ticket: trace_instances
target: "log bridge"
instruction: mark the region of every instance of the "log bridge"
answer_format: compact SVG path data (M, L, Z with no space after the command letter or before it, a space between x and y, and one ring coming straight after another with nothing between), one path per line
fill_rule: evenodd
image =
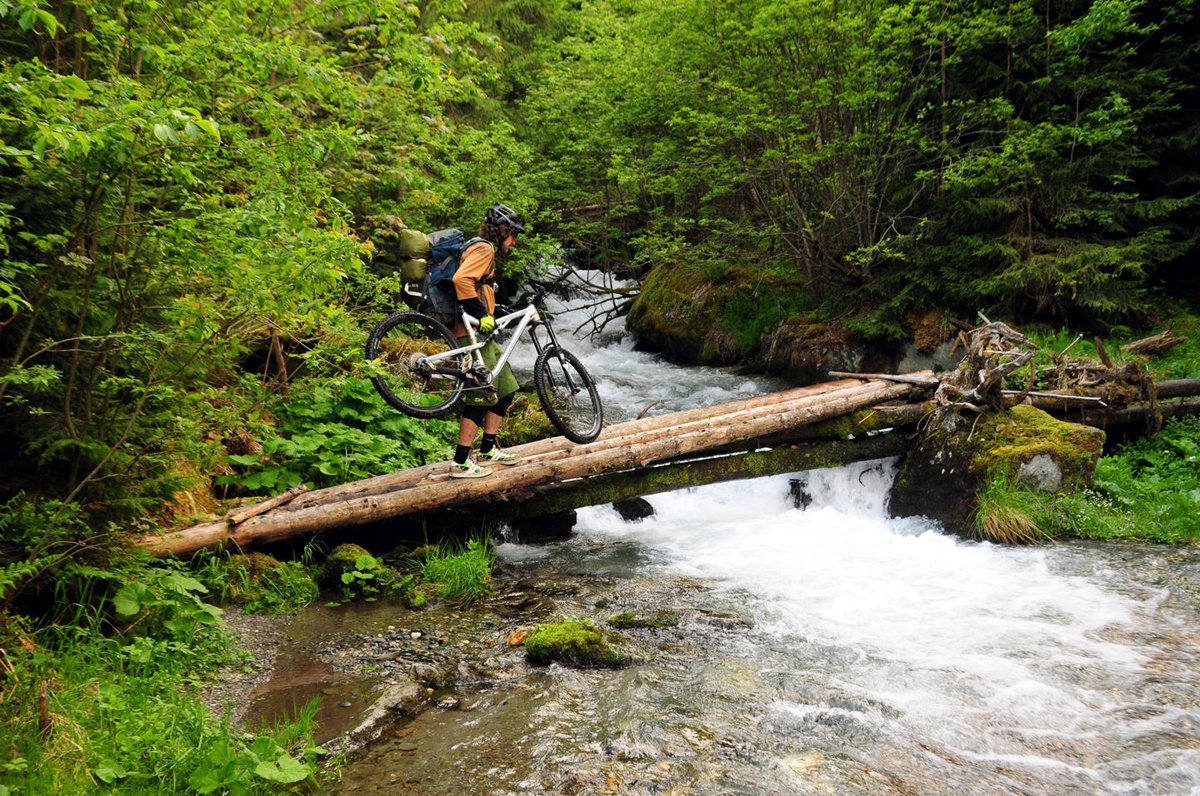
M158 556L185 556L198 550L237 546L243 549L307 534L456 510L493 521L511 521L688 486L833 465L900 454L906 441L898 434L869 435L847 443L843 436L818 443L806 430L853 412L922 393L922 373L910 383L881 379L848 378L681 412L646 417L606 427L594 442L580 446L557 436L508 449L522 459L481 479L451 479L446 461L319 490L293 492L231 513L227 518L140 538L136 543Z
M933 400L921 400L941 382L929 372L901 375L832 373L845 379L607 426L593 443L577 445L557 436L508 449L522 459L481 479L451 479L447 461L314 491L300 488L230 513L223 519L139 538L135 543L158 556L186 556L201 549L248 548L312 533L412 519L438 526L521 520L678 488L837 465L902 454L910 443L909 434L880 432L914 426L937 407ZM1178 399L1108 409L1094 397L1026 393L1016 397L1061 418L1107 428L1200 411L1200 378L1157 383L1157 399Z

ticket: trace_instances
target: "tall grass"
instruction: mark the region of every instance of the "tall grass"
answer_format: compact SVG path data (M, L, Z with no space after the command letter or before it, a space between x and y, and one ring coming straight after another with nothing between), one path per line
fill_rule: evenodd
M438 546L434 552L426 558L422 567L422 578L427 583L436 584L438 588L437 594L440 598L466 604L487 596L491 589L491 571L494 555L489 541L485 539L472 539L464 546Z
M1009 477L996 477L977 497L977 505L973 520L975 533L982 539L1004 544L1031 544L1050 540L1057 525L1053 519L1053 498L1049 495L1028 490Z

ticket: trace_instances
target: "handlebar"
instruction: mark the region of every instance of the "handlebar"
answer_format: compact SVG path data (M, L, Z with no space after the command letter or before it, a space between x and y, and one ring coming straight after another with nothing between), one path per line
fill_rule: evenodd
M568 278L573 273L573 269L566 269L553 281L549 283L539 285L530 293L520 295L509 305L515 308L519 308L533 304L541 304L546 294L551 292Z

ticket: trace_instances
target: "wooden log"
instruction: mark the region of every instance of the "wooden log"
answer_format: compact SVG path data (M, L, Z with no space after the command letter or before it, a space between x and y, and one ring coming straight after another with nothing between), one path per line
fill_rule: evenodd
M915 388L910 385L875 382L832 392L819 402L799 403L793 408L745 416L742 422L713 421L690 430L661 435L647 434L647 442L626 436L622 445L594 450L582 445L572 455L525 462L483 479L460 479L418 484L382 494L343 498L328 503L259 515L230 530L225 522L207 523L163 536L144 537L137 543L157 555L186 555L200 549L235 544L243 548L313 532L374 522L429 509L490 499L498 500L547 483L636 468L683 455L717 448L740 439L752 439L787 428L839 416L857 409L908 395Z
M1171 398L1193 396L1200 396L1200 379L1179 379L1177 380L1166 380L1155 383L1157 398Z
M597 440L587 446L592 450L624 444L626 439L654 431L676 428L718 417L753 411L772 412L791 402L810 400L852 386L860 386L856 380L824 383L678 412L650 417L606 427ZM334 500L380 494L424 481L432 476L445 475L448 466L444 461L321 490L315 490L292 502L288 509L293 511L318 505ZM558 436L514 447L508 450L526 459L551 454L566 455L582 446Z
M1166 418L1200 414L1200 398L1186 398L1152 404L1148 402L1128 405L1119 409L1070 411L1060 413L1050 412L1066 419L1104 429L1117 426L1125 426L1148 421L1156 417Z
M1146 355L1162 351L1170 348L1187 339L1176 335L1169 329L1163 332L1121 346L1122 350L1127 352Z
M529 491L527 499L491 505L486 509L486 521L493 522L534 517L688 487L802 471L900 455L911 444L901 434L866 437L854 441L828 440L699 459L687 459L656 466L535 487Z
M560 461L584 454L594 455L607 450L619 449L634 443L644 446L682 434L708 429L715 423L736 425L755 420L775 418L781 414L829 401L829 393L824 396L805 396L775 405L758 405L710 418L697 419L690 422L646 430L638 434L632 434L600 439L587 445L568 448L557 447L551 450L523 457L522 466ZM432 483L450 480L449 469L446 464L439 464L434 471L418 482L410 482L409 486L419 483ZM838 396L853 397L869 386L854 381L838 391ZM364 497L390 492L390 490L373 490L362 495ZM738 438L736 447L744 447L747 440Z

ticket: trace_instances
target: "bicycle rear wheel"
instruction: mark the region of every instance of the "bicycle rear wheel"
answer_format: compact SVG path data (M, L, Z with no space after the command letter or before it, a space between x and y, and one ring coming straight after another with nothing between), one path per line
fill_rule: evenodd
M543 350L536 361L534 374L535 386L542 405L555 428L571 441L581 444L591 442L599 435L603 421L601 401L592 379L582 364L574 355L555 346L550 346Z
M366 344L366 359L374 365L373 385L386 402L403 413L417 418L438 418L449 412L461 398L464 388L462 373L469 367L470 357L466 354L440 361L434 367L456 370L457 374L438 373L427 363L427 357L455 349L459 346L451 331L435 319L418 312L394 313L382 321L372 331Z

